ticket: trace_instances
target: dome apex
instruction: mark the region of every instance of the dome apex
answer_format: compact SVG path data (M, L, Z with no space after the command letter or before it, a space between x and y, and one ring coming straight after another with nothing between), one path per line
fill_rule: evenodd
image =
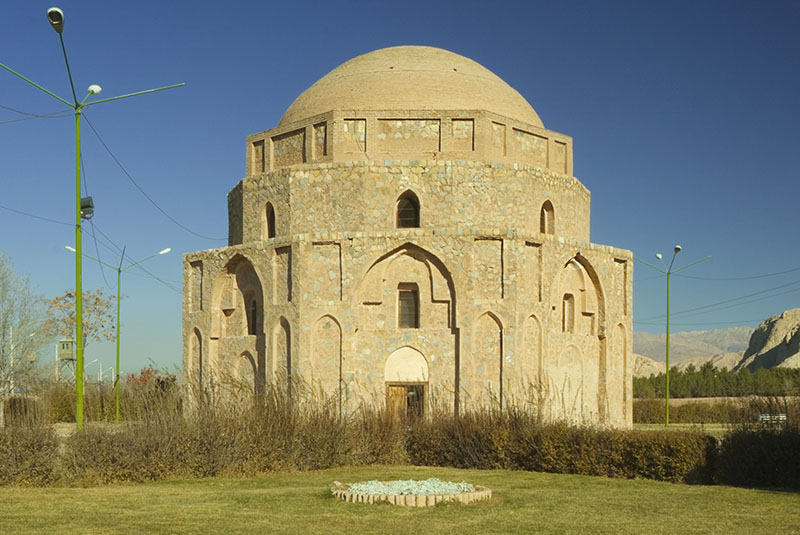
M424 46L400 46L377 50L351 59L330 72L297 97L281 118L279 125L289 124L318 114L335 110L485 110L543 128L543 123L532 107L520 94L492 72L471 59L442 49Z

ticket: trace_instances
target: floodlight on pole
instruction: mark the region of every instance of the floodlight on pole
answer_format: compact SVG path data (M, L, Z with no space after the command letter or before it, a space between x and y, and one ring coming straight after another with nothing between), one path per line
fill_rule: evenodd
M56 7L52 7L47 10L47 19L51 26L58 34L62 34L64 23L64 15L62 10Z
M671 275L711 258L710 256L701 259L675 270L672 269L677 255L683 248L679 245L675 245L673 249L673 256L668 267L663 261L663 256L660 252L655 254L655 256L664 268L662 269L640 259L635 257L635 259L652 268L666 275L666 332L665 365L666 371L665 376L666 380L665 397L665 426L669 426L669 401L670 379L670 366L669 362L670 344L670 283Z
M82 258L81 249L82 230L81 226L82 218L90 218L94 208L90 198L81 199L81 163L80 120L82 112L86 107L101 103L165 90L185 86L183 83L87 102L90 96L98 94L102 90L99 85L93 84L89 87L86 97L80 103L77 98L62 34L65 20L64 12L59 7L52 7L47 10L47 21L59 36L74 102L66 100L1 63L2 68L73 109L75 122L75 190L76 194L75 209L75 246L72 251L76 253L75 257L75 303L76 325L75 329L76 359L76 425L79 431L83 429L83 370L84 366L83 357L82 283Z

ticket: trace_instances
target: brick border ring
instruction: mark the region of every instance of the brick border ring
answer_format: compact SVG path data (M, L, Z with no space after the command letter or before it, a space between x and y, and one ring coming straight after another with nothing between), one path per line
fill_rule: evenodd
M357 503L375 504L386 503L397 506L424 507L434 506L444 502L459 502L465 504L491 499L492 495L492 490L484 486L474 485L475 491L447 494L430 494L426 495L404 494L374 494L350 492L350 485L335 481L330 489L333 496L346 502Z

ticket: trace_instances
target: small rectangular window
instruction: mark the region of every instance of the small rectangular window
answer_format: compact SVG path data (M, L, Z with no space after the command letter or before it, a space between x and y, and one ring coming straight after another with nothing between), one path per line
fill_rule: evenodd
M419 328L419 306L418 289L416 284L401 283L398 288L398 326L401 328Z

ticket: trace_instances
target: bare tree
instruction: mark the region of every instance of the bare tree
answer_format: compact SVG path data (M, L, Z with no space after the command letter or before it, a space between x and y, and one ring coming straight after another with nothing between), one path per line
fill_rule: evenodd
M48 320L44 298L35 294L32 289L28 278L14 275L12 263L4 251L0 256L0 392L8 390L13 384L22 385L33 371L36 353L48 342L52 334Z
M82 305L82 325L83 347L96 340L110 340L114 338L115 328L114 297L106 296L102 288L91 291L84 291ZM63 336L74 338L74 334L76 323L75 300L76 293L73 289L63 295L50 300L48 313L54 324L55 330Z

